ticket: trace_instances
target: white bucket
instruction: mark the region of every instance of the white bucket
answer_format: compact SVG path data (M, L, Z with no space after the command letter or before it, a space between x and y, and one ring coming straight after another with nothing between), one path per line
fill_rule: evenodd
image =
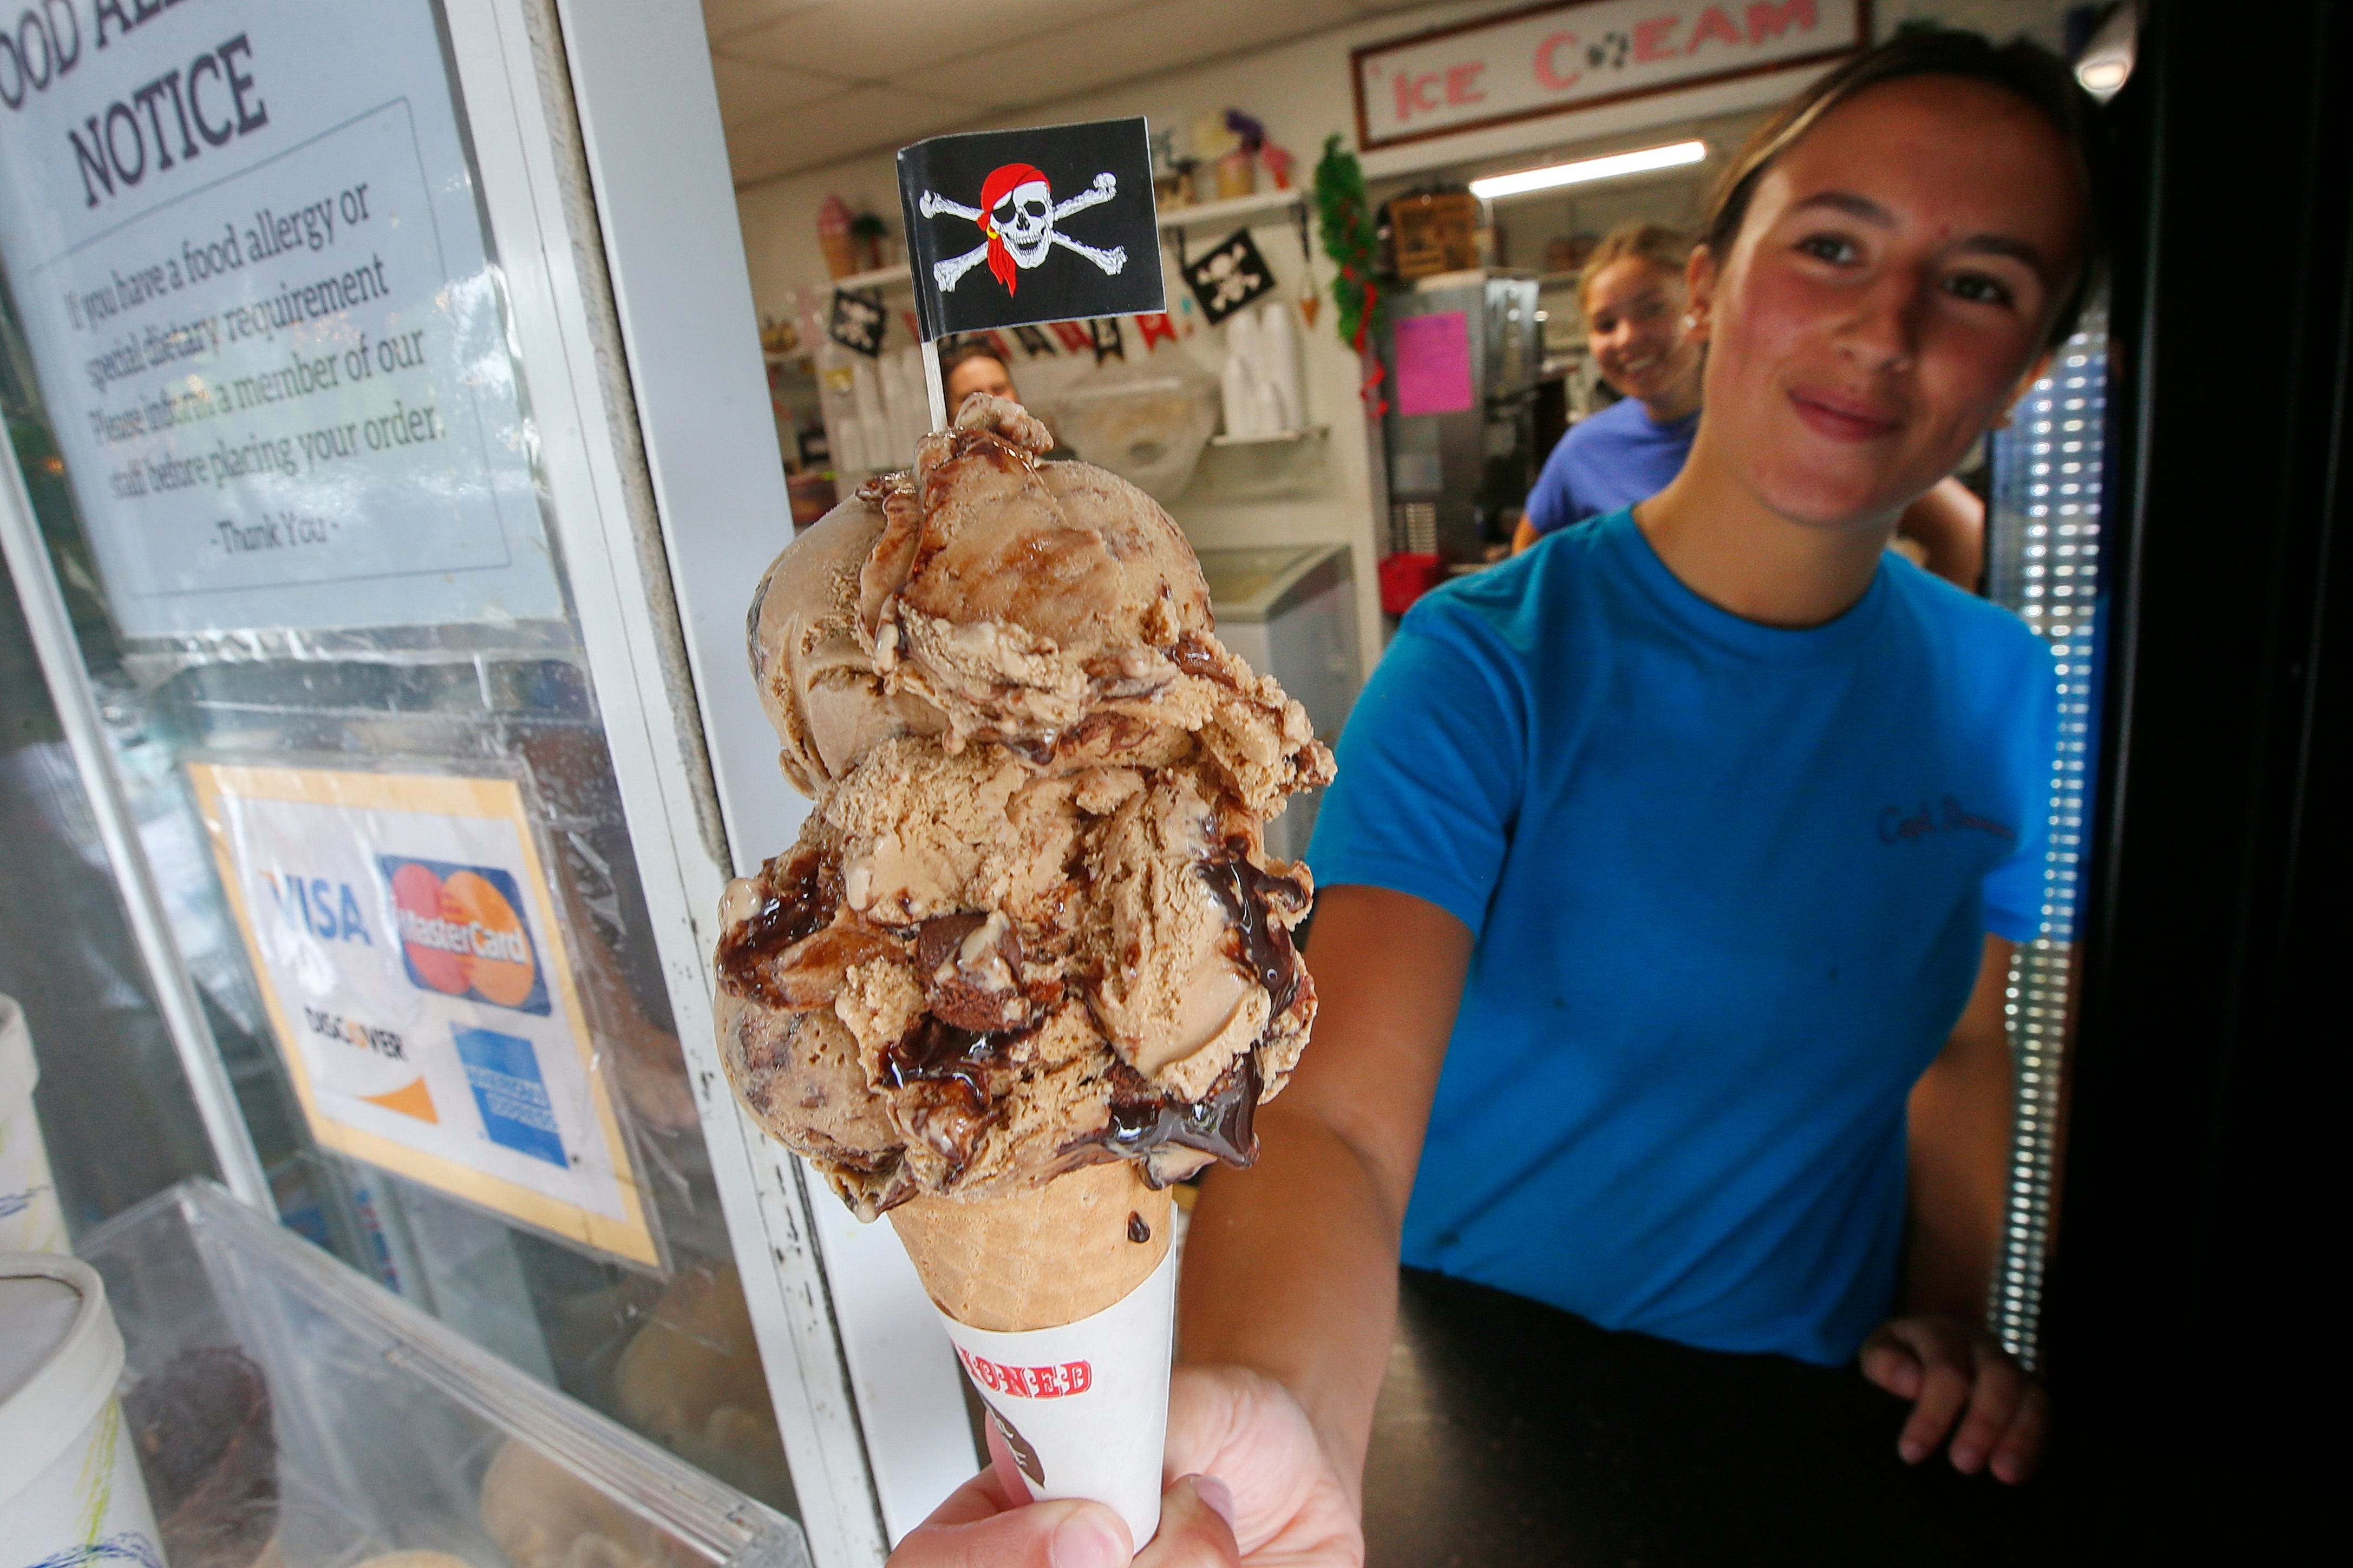
M0 994L0 1254L37 1251L66 1252L68 1242L40 1127L35 1114L33 1093L39 1074L21 1008L14 999Z
M124 1362L124 1347L96 1271L73 1258L41 1254L0 1255L0 1568L164 1568L157 1530L115 1390Z

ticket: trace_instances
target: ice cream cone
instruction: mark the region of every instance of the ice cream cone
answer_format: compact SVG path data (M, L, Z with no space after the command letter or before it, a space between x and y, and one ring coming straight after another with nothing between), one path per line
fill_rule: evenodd
M960 1324L997 1332L1056 1328L1092 1316L1121 1300L1150 1277L1170 1247L1172 1203L1168 1192L1147 1187L1132 1163L1121 1161L1082 1167L1039 1186L981 1201L922 1195L891 1211L890 1217L935 1305Z

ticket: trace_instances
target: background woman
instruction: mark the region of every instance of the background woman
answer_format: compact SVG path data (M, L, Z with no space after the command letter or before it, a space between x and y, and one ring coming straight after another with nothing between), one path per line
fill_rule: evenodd
M1232 1522L1236 1558L1212 1527L1147 1548L1143 1563L1354 1564L1363 1459L1394 1327L1398 1259L1523 1293L1600 1322L1712 1349L1847 1363L1915 1405L1898 1449L2016 1482L2034 1468L2046 1422L2043 1396L1981 1327L2000 1212L2011 1087L2001 998L2011 943L2035 930L2055 699L2048 653L2020 622L1886 552L1899 517L2009 408L2071 328L2099 255L2093 110L2057 60L2031 46L1907 34L1831 73L1764 129L1730 170L1687 276L1708 408L1685 466L1662 493L1425 597L1407 618L1352 715L1311 851L1322 889L1310 956L1324 1003L1315 1041L1286 1094L1261 1112L1261 1165L1208 1176L1187 1245L1168 1456L1181 1501ZM1122 1562L1062 1549L1091 1507L1022 1510L984 1477L902 1546L901 1563Z
M1513 543L1515 553L1563 527L1634 505L1664 489L1684 465L1697 429L1703 386L1702 337L1691 310L1685 274L1693 245L1687 235L1655 224L1629 224L1610 231L1596 247L1579 276L1578 302L1588 325L1588 349L1598 372L1621 400L1575 424L1554 447L1531 491ZM1959 480L1946 478L1905 509L1893 547L1958 586L1977 592L1984 564L1984 506Z

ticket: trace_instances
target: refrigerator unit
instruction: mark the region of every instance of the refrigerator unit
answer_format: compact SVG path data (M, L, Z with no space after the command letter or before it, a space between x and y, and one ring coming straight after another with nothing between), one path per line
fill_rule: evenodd
M1389 404L1384 423L1390 508L1389 551L1435 553L1450 565L1479 563L1511 536L1504 513L1523 504L1535 473L1534 405L1541 353L1537 276L1531 272L1489 269L1440 275L1388 298L1380 342Z

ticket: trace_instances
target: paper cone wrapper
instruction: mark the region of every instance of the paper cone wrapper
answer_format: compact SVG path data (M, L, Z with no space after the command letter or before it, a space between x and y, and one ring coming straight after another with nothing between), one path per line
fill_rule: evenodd
M1139 1550L1155 1533L1159 1519L1176 1269L1168 1246L1172 1224L1170 1194L1146 1188L1124 1162L1074 1172L1039 1188L981 1203L923 1197L891 1212L892 1221L936 1306L961 1363L1036 1498L1089 1498L1121 1512Z

